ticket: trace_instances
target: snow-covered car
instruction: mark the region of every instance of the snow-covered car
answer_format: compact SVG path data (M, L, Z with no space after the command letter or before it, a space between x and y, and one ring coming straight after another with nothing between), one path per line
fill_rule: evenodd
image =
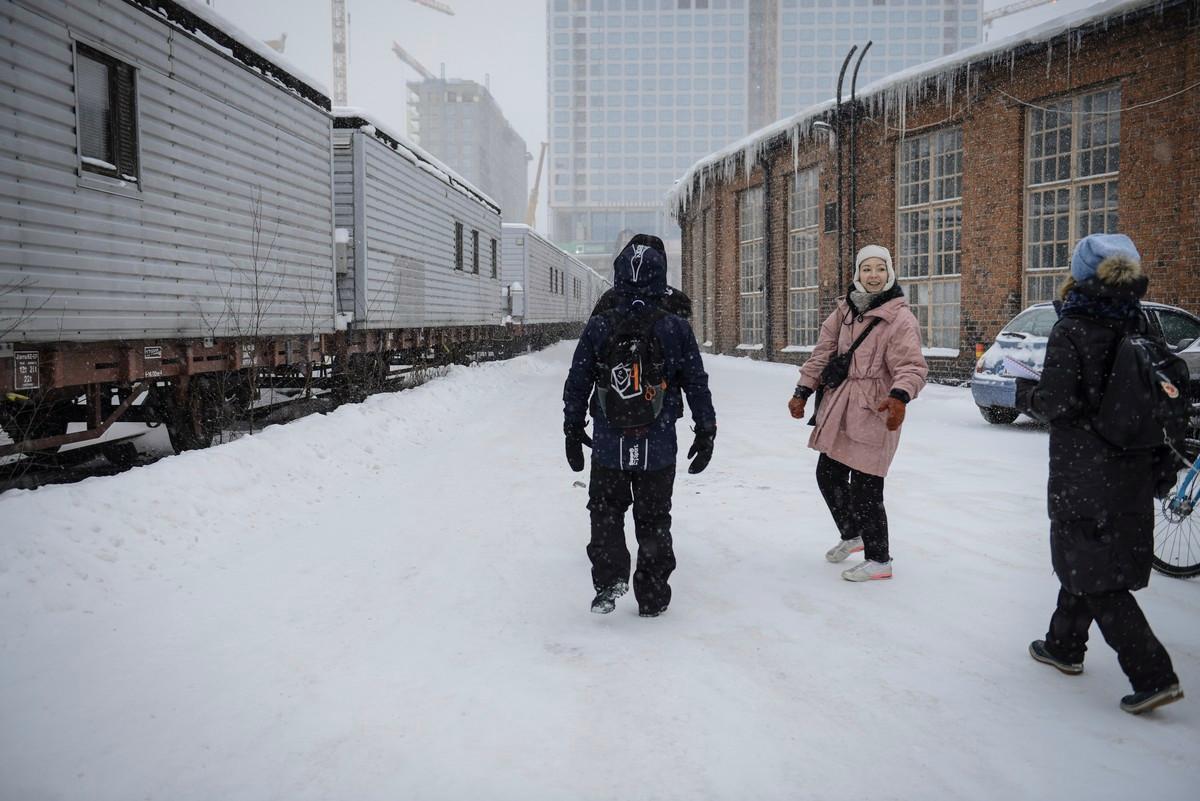
M985 420L994 424L1010 424L1020 415L1015 406L1015 379L1007 375L1003 365L1004 357L1010 357L1040 373L1043 366L1048 335L1058 317L1052 303L1034 304L1021 312L1001 330L995 341L977 361L971 383L973 398ZM1165 340L1170 348L1187 361L1194 382L1200 378L1200 318L1181 308L1146 301L1142 307L1151 331Z

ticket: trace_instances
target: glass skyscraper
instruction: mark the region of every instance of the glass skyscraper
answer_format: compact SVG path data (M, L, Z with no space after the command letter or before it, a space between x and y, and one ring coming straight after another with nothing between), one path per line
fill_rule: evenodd
M982 42L982 0L796 0L779 0L778 91L780 117L788 116L835 96L837 73L850 46L873 42L862 63L857 84L859 88L906 68ZM848 97L853 61L844 80L844 92Z
M664 209L664 195L687 168L701 158L782 117L833 96L840 61L851 44L876 40L859 74L859 86L903 68L980 41L981 0L773 0L548 0L549 162L548 166L551 239L607 276L617 247L633 232L658 232L677 253L678 230ZM678 270L678 255L671 254L673 272Z

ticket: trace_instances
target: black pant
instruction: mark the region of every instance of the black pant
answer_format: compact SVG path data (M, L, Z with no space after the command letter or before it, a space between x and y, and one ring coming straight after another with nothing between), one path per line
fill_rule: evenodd
M884 478L861 472L839 462L822 453L818 460L816 475L818 485L843 540L847 540L862 536L865 558L877 562L890 562L888 546L888 524L883 498Z
M638 543L637 568L633 575L633 589L641 609L655 611L666 607L672 597L668 579L676 564L672 547L670 514L675 467L646 472L624 471L599 466L592 462L588 507L591 519L591 539L586 551L592 563L593 584L597 591L629 579L630 554L626 546L624 527L625 514L632 501L636 539Z
M1060 588L1056 609L1052 616L1046 642L1051 653L1058 658L1070 662L1082 663L1091 623L1095 619L1105 640L1117 653L1120 666L1130 680L1134 692L1155 691L1178 682L1169 656L1150 628L1139 606L1130 591L1124 590L1096 594L1074 595Z

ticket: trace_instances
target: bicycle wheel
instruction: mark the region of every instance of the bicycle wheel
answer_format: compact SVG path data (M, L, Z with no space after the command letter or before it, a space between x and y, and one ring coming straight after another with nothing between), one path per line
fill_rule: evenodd
M1200 510L1196 506L1198 475L1184 498L1177 495L1178 485L1167 498L1160 501L1156 510L1153 563L1155 569L1168 576L1184 578L1200 575ZM1186 469L1179 472L1180 482L1188 474ZM1195 456L1195 447L1188 449L1188 456Z

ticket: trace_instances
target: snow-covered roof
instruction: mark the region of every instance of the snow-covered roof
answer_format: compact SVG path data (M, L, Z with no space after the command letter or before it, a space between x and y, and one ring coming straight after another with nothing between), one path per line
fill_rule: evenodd
M518 233L539 239L547 245L559 251L585 271L591 274L605 284L612 284L609 280L574 255L567 252L529 225L522 223L506 223L501 226L507 232Z
M976 45L946 56L910 67L870 84L855 94L874 113L883 111L885 118L896 117L902 131L905 126L904 116L909 101L933 95L952 99L962 72L969 81L972 68L993 66L1007 61L1012 66L1018 55L1036 46L1046 45L1048 58L1053 58L1053 47L1057 38L1074 35L1067 45L1078 50L1085 29L1107 28L1110 23L1120 24L1130 14L1147 10L1162 10L1191 0L1106 0L1000 39ZM761 154L777 146L783 136L790 142L794 157L798 154L799 142L812 137L812 123L833 116L837 101L832 98L757 130L696 162L683 174L667 197L669 207L677 210L688 206L694 193L702 192L709 180L730 181L741 167L748 175Z
M501 207L493 199L435 157L414 143L390 132L365 109L358 107L333 107L334 128L344 129L357 128L374 137L420 168L433 175L443 182L501 214Z
M326 110L331 106L329 89L321 82L308 75L291 61L256 37L242 29L201 0L131 0L136 4L203 40L240 62L282 85Z
M521 223L503 222L502 229L516 233L526 234L542 241L549 246L561 250L560 248L543 235L527 224Z

